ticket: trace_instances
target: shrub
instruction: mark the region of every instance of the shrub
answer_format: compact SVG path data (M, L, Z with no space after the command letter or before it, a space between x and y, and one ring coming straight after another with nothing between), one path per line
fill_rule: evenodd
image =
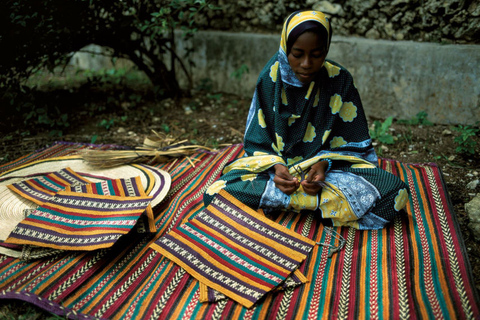
M47 68L52 71L56 67L66 63L75 52L90 43L110 48L114 57L126 57L135 63L138 68L148 76L160 96L173 96L181 94L175 74L175 68L177 63L190 79L183 57L179 57L175 49L175 29L182 29L184 37L191 37L197 30L195 26L195 17L200 11L216 9L206 0L159 0L155 1L139 0L50 0L38 1L16 0L0 1L0 47L3 47L0 68L0 100L7 90L19 90L23 82L36 70Z

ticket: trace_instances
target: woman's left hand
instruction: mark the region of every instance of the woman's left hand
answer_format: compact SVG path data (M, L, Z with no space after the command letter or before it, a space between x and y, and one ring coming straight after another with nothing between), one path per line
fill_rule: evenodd
M310 170L308 172L307 178L301 182L303 189L307 194L312 195L317 195L320 190L321 190L321 186L316 182L325 180L325 172L328 166L328 161L321 161L311 166Z

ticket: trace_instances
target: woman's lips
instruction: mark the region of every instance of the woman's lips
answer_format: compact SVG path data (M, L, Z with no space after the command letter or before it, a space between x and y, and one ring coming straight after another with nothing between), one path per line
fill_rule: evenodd
M300 80L303 79L310 79L312 76L312 74L299 74L301 73L297 74Z

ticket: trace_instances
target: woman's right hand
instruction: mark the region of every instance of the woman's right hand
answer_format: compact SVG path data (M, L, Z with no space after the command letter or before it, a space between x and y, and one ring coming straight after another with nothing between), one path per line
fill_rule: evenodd
M277 188L278 188L283 192L288 195L293 194L297 190L300 185L300 183L297 178L292 176L289 172L287 167L281 164L277 164L274 166L275 172L275 176L273 180Z

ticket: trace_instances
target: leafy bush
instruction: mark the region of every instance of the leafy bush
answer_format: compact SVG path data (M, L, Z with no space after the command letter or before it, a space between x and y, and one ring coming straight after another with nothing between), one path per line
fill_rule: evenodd
M422 111L418 113L417 112L416 116L408 120L398 120L397 122L401 124L416 125L423 125L430 126L434 124L428 120L428 113L424 111Z
M371 138L385 144L394 144L394 140L395 141L393 136L389 134L389 129L393 121L393 117L388 117L383 123L378 120L375 120L374 123L373 128L370 129L370 134Z
M181 29L185 38L191 37L197 30L195 26L195 17L201 10L215 10L214 6L209 4L209 0L160 0L156 1L138 0L50 0L38 1L16 0L0 1L0 45L3 49L0 67L0 100L8 89L20 90L22 84L31 74L40 69L47 68L52 71L55 67L66 63L75 52L90 43L110 48L115 57L125 57L134 62L138 68L146 74L154 86L158 94L166 96L178 95L180 90L175 74L175 68L177 63L190 79L183 57L179 57L175 49L175 29Z
M455 137L454 142L457 143L456 151L457 153L475 155L475 150L477 143L473 138L475 136L480 132L480 129L477 127L469 125L464 126L460 125L457 127L453 127L454 130L460 133L460 136ZM480 124L477 121L476 125Z

